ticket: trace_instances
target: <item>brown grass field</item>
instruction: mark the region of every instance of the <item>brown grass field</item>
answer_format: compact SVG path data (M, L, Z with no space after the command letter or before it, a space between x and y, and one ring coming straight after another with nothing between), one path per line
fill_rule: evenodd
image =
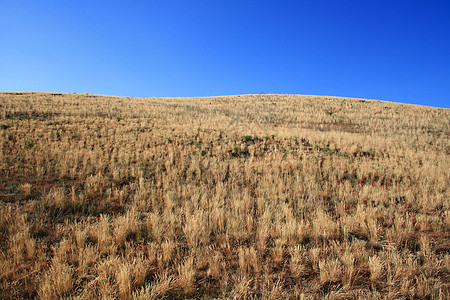
M412 298L443 299L450 297L450 214L449 210L450 148L450 109L346 98L290 95L248 95L200 98L133 98L70 94L28 93L0 93L0 299L38 298L43 299L359 299L408 299Z

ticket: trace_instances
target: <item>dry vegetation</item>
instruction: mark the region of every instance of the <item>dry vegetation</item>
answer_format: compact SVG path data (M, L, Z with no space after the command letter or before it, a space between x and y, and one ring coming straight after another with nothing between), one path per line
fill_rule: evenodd
M450 286L449 139L450 110L376 101L327 97L280 95L258 95L180 99L141 99L69 94L23 93L0 93L0 298L82 299L221 298L309 299L326 297L332 299L371 298L448 298Z

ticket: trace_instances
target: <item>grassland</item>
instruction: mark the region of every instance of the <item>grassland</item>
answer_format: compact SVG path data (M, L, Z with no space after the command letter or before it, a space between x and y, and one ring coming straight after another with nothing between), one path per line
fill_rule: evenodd
M409 298L448 299L450 288L449 138L450 132L450 110L369 100L295 95L251 95L204 98L144 99L72 94L25 93L0 93L0 298L83 299L221 298L310 299Z

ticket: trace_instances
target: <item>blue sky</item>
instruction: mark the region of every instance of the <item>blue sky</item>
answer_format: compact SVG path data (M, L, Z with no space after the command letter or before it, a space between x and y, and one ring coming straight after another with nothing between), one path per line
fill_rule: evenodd
M206 96L257 93L306 94L357 97L444 107L450 106L450 1L368 1L364 0L252 1L170 1L6 1L0 0L0 91L25 91L70 92L142 97Z

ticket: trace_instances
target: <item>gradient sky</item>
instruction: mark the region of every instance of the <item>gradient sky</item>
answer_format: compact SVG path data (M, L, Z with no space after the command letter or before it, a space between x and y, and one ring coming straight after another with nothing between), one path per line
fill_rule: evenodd
M0 91L25 91L68 92L143 97L207 96L256 93L305 94L356 97L446 107L450 106L450 1L383 1L347 0L269 1L188 1L131 1L6 1L0 0Z

